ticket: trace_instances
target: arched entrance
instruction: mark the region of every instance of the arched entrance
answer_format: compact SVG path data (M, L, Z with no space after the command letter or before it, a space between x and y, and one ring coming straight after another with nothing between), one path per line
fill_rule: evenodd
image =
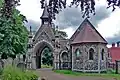
M68 57L68 52L62 52L61 58L62 60L62 69L68 69L69 58Z
M52 44L46 41L40 41L39 43L36 44L35 48L34 48L34 51L36 56L36 69L38 69L41 68L41 66L43 62L44 64L48 64L49 63L52 64L53 63L53 47ZM52 58L52 62L48 62L48 61L51 61ZM47 62L45 63L46 60L47 60ZM47 51L47 53L45 53ZM47 59L50 59L50 60ZM48 58L46 59L46 58Z

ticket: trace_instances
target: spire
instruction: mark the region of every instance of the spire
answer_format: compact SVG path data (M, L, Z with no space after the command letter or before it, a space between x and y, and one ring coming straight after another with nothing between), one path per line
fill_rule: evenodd
M57 25L56 28L55 33L56 31L55 36L57 39L59 36L58 30L59 32L58 27Z
M32 38L32 27L30 26L29 38Z
M48 10L47 0L45 0L45 5L42 16L41 15L42 24L46 24L50 23L50 25L52 20L50 18Z
M45 1L45 5L42 16L41 15L41 19L48 18L49 18L48 8L47 3L47 1Z
M45 0L45 6L47 6L47 0Z

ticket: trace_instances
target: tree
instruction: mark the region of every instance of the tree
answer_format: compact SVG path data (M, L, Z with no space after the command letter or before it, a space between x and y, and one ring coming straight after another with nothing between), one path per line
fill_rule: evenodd
M88 18L91 13L94 15L95 15L95 1L97 0L72 0L70 7L74 5L76 5L77 8L79 6L82 12L84 13L83 16L83 17L87 16ZM66 0L49 0L49 6L48 4L49 8L48 11L50 15L50 19L55 19L55 14L58 14L59 12L62 8L66 8ZM120 7L120 0L107 0L108 3L108 7L106 8L113 7L113 11L114 11L116 6L119 7ZM44 8L45 0L41 0L40 3L41 1L41 8Z
M59 13L59 12L62 8L66 8L66 0L49 0L48 7L49 17L49 21L52 22L52 19L56 19L55 15ZM45 6L46 0L40 0L42 10Z
M4 0L0 0L0 7L2 7L3 1Z
M45 48L43 51L42 56L42 63L45 65L51 65L52 67L53 61L53 55L51 51L50 52L49 48Z
M58 26L55 27L57 28L52 28L55 35L58 33L60 36L61 34L63 38L67 38L68 36L66 32L64 31L58 30Z
M64 38L68 37L67 33L63 31L59 30L58 33L59 34L63 36Z
M95 0L74 0L72 1L70 6L75 5L76 5L76 7L80 6L82 12L83 11L84 12L83 17L87 16L88 18L89 16L89 14L92 13L95 15ZM107 0L108 4L108 7L106 8L113 7L113 11L112 9L113 12L116 8L114 7L116 6L120 7L120 0Z
M18 1L17 0L13 1L15 0L4 0L4 2L2 3L4 3L0 9L0 34L1 34L0 37L0 48L1 54L7 55L7 56L12 58L14 59L17 54L21 54L26 53L27 49L28 36L28 32L25 26L24 25L24 21L26 21L25 15L24 17L21 13L20 15L20 11L19 11L14 7L19 4L18 3Z

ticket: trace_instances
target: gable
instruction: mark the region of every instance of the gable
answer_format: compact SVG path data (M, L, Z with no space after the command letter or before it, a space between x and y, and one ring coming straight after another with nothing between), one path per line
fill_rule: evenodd
M72 42L72 44L79 43L91 42L102 43L106 43L107 45L107 42L100 34L89 21L88 19L85 19L80 26L75 32L72 36L71 38Z
M39 36L38 39L41 40L46 40L50 41L50 39L47 33L43 31Z
M48 36L50 40L54 39L55 37L53 30L51 26L52 25L45 24L43 25L41 25L41 26L38 31L37 30L35 37L34 35L34 40L36 40L41 37L38 37L43 33L41 32L45 32Z

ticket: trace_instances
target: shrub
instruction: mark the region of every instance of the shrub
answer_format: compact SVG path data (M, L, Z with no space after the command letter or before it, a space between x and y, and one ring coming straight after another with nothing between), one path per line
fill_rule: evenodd
M1 75L2 80L37 80L38 78L38 76L32 71L27 71L29 70L23 71L20 69L14 66L9 66L11 65L7 66L3 69L2 77Z
M107 73L114 74L115 72L116 71L112 69L108 69L107 72Z
M3 69L4 68L0 68L0 75L2 75Z

